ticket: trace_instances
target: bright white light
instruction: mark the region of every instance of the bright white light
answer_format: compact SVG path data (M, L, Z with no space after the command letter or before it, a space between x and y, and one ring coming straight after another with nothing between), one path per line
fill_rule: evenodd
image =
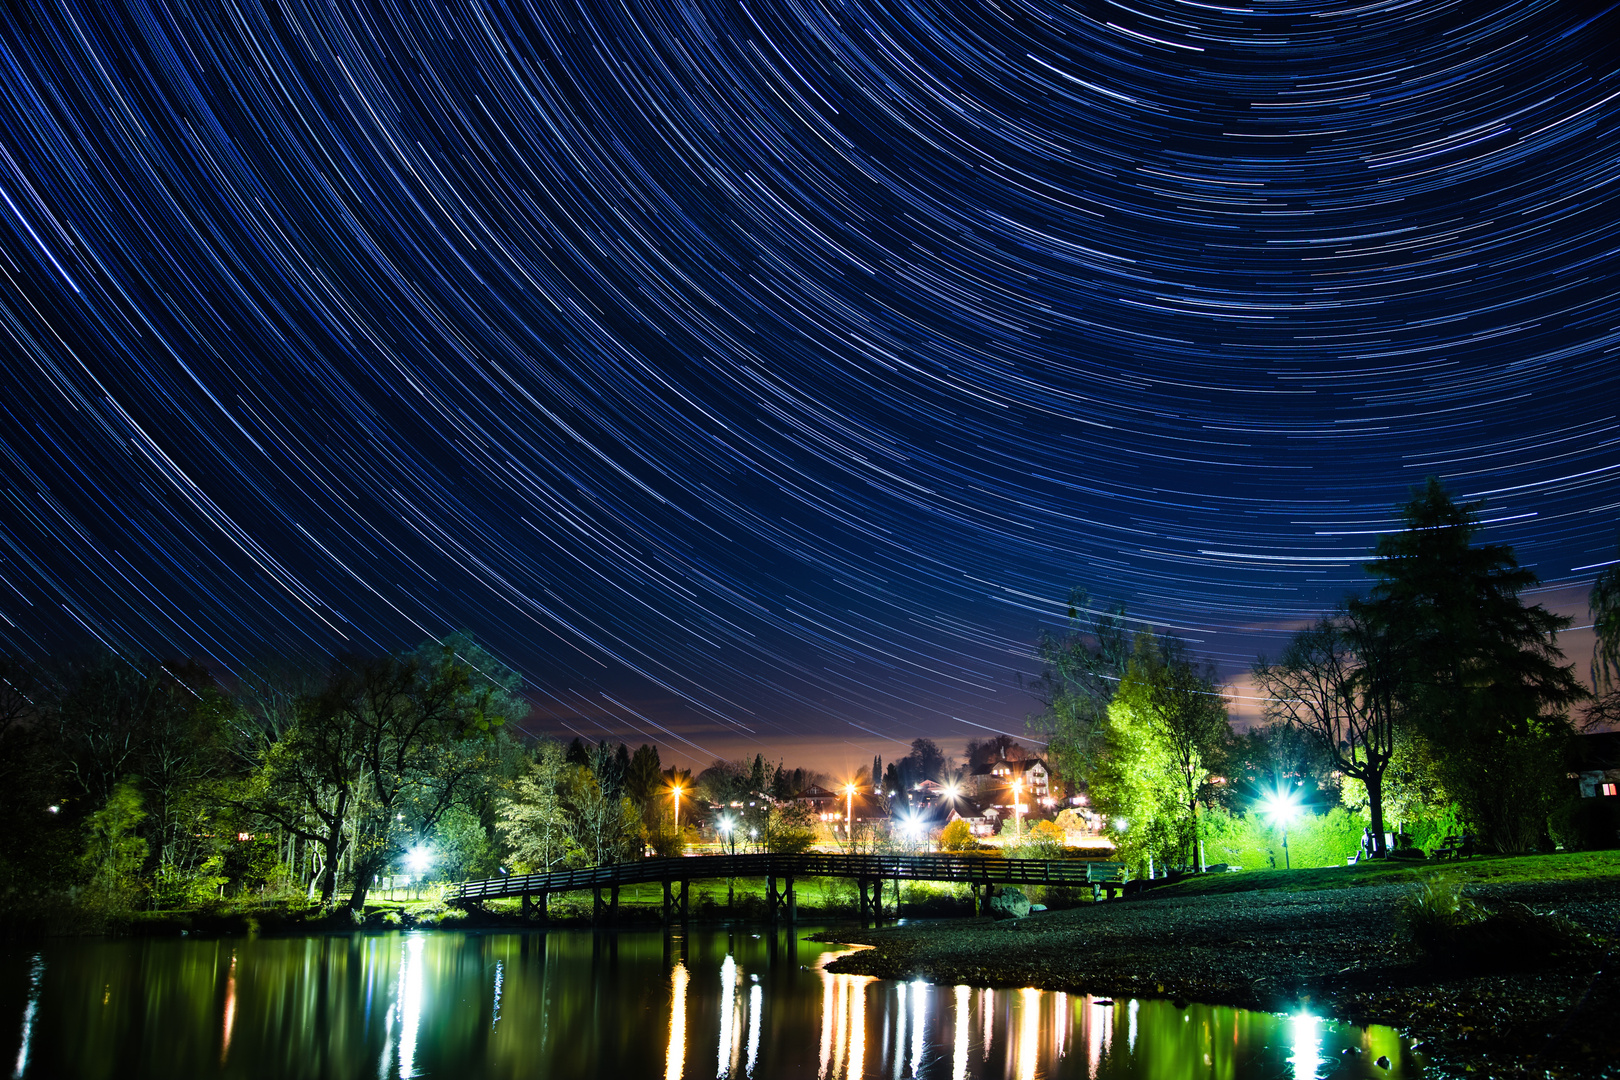
M405 865L411 874L423 874L431 867L434 861L434 854L431 848L425 845L419 844L410 849L405 856Z
M719 829L722 834L729 835L736 823L728 815L719 819Z
M1260 805L1261 811L1272 820L1273 824L1285 827L1299 815L1300 809L1297 792L1274 790L1262 798Z
M1315 1080L1324 1064L1321 1051L1319 1027L1320 1019L1306 1013L1300 1013L1290 1019L1293 1055L1289 1058L1295 1080Z

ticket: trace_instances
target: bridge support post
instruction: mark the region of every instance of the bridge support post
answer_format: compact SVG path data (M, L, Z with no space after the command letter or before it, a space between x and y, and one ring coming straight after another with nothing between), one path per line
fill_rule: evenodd
M610 888L610 898L609 921L610 925L617 925L619 913L619 901L620 887L618 883L613 883Z
M862 877L857 879L862 921L869 917L875 924L882 921L882 898L884 879Z
M796 900L793 877L783 877L783 888L778 891L776 875L768 875L766 879L769 920L774 925L781 917L789 924L796 922Z
M688 920L687 882L683 880L677 883L666 879L663 883L663 901L662 920L664 925L668 926L678 917L683 926ZM678 883L679 889L674 888Z
M526 921L533 914L537 912L541 922L548 921L548 901L549 889L540 889L538 893L524 892L522 896L522 914Z

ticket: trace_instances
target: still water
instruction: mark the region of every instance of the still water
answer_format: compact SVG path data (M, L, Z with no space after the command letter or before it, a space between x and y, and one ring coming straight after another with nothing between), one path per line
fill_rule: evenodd
M844 948L809 941L802 926L794 930L716 929L671 936L655 932L416 932L279 938L62 940L0 952L0 1067L19 1077L140 1077L523 1078L622 1077L670 1080L976 1078L1199 1078L1416 1077L1418 1059L1393 1030L1205 1006L1107 999L1026 989L995 990L898 982L827 973L823 965Z

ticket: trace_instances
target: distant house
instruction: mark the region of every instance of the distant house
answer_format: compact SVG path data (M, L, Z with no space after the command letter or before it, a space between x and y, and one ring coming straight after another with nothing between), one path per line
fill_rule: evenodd
M955 820L960 820L967 824L972 835L976 837L990 837L996 833L998 815L970 799L959 798L951 804L949 812L944 816L941 826Z
M966 786L974 796L993 805L1012 807L1014 782L1021 782L1021 802L1027 806L1048 809L1054 804L1051 795L1051 774L1045 762L1041 758L1009 759L1000 756L992 761L972 767L966 779Z
M1573 738L1566 762L1569 779L1575 782L1578 797L1571 823L1573 835L1566 842L1587 849L1608 849L1620 847L1620 732L1601 732L1578 735Z

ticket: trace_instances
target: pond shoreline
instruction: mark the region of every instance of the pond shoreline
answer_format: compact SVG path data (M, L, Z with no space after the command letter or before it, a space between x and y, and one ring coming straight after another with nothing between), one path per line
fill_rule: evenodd
M1607 952L1532 969L1517 955L1468 971L1438 966L1396 940L1394 914L1405 887L1393 884L1344 889L1189 896L1147 895L1000 922L978 919L821 934L824 940L872 946L834 960L833 971L953 985L1032 987L1098 995L1195 1001L1277 1012L1308 1011L1343 1022L1388 1024L1418 1039L1432 1075L1555 1078L1620 1077L1620 959L1613 952L1620 925L1620 899L1613 880L1481 884L1469 895L1486 907L1518 901L1540 913L1564 915L1605 941Z

